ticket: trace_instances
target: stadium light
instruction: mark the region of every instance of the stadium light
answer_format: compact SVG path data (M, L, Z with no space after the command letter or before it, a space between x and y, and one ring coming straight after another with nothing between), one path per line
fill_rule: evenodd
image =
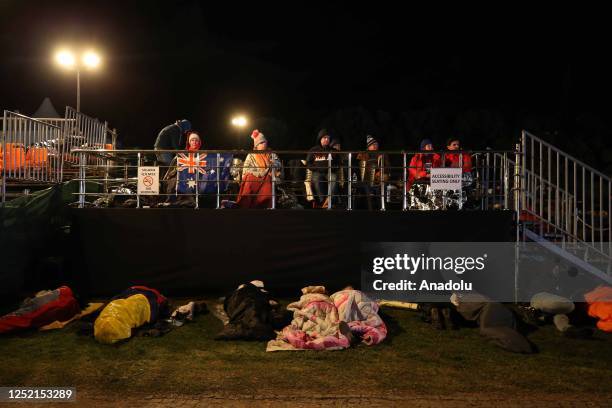
M101 62L101 56L92 50L83 53L80 59L76 58L74 53L67 49L62 49L55 54L55 60L57 64L64 68L76 70L77 82L77 104L76 108L77 112L80 112L80 69L84 67L90 69L94 69L98 68Z
M247 118L244 116L240 115L240 116L233 117L231 122L233 126L240 128L244 128L247 124Z

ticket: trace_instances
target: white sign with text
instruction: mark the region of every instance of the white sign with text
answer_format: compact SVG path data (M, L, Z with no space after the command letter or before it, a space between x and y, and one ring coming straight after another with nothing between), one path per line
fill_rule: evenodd
M159 167L146 167L138 166L138 185L137 189L139 195L159 195Z
M430 181L432 190L461 190L462 186L462 168L432 168L431 171Z

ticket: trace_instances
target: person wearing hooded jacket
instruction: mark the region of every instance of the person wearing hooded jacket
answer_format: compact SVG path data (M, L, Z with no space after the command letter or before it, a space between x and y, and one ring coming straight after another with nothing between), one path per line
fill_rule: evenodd
M330 185L329 191L334 192L337 176L337 171L339 164L339 159L337 154L332 154L331 161L331 173L329 170L329 153L337 151L331 147L331 138L327 129L321 129L318 134L317 140L317 144L311 148L306 160L306 168L311 171L312 175L311 179L314 190L314 194L319 206L323 207L328 198L328 182Z
M439 154L435 153L416 153L411 159L408 170L408 179L406 189L408 192L415 181L425 181L430 179L430 168L441 167L441 158ZM434 150L433 143L430 139L423 139L420 144L419 151L430 151Z
M366 148L369 153L361 153L356 157L359 162L360 176L360 187L361 197L360 202L365 204L359 204L360 207L367 207L367 210L380 209L381 193L381 183L386 183L389 179L389 158L386 154L378 153L379 147L379 141L371 135L366 135Z
M177 121L173 124L164 127L159 133L154 144L154 150L180 150L185 143L184 140L184 135L191 130L191 121L184 119ZM175 155L174 153L167 152L165 153L157 153L157 159L162 165L169 166L171 163Z

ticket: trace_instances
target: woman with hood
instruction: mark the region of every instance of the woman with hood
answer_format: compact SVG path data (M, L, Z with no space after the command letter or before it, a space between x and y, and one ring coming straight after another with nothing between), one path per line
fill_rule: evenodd
M236 206L240 208L270 208L272 201L272 175L277 176L281 166L278 156L271 151L270 153L252 153L248 154L243 164L242 179L240 189L236 203ZM264 135L256 129L252 132L251 137L253 140L255 151L264 151L268 150L268 143Z
M436 167L441 167L441 158L439 154L435 153L416 153L411 159L408 169L408 179L406 189L408 192L415 181L428 181L430 177L430 169ZM430 139L423 139L420 144L419 151L434 151L433 143Z

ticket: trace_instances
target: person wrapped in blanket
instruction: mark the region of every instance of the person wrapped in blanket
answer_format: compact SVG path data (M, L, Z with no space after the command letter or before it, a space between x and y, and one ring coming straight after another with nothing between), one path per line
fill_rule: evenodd
M242 177L240 188L235 206L241 208L271 208L272 202L272 177L278 177L281 163L276 153L270 153L248 154L243 164ZM253 141L255 151L264 151L268 150L268 142L263 133L256 129L250 134Z
M465 153L450 153L454 151L461 150L461 144L459 139L455 138L448 138L446 145L446 149L449 153L445 153L442 155L442 167L462 168L463 179L462 184L463 187L461 191L448 191L444 193L445 204L445 208L450 209L461 209L467 202L468 198L468 190L473 189L472 162L471 154Z
M266 351L321 350L338 350L350 347L351 343L360 341L367 345L373 345L381 342L385 339L387 331L385 324L378 315L378 305L362 293L349 287L328 297L324 286L310 286L302 289L302 295L299 301L294 302L287 306L287 310L293 312L293 319L289 325L279 332L276 339L268 342Z
M183 206L193 206L195 202L193 197L189 195L177 199L175 195L177 192L177 177L178 177L176 164L179 156L177 155L171 161L167 171L163 178L162 185L162 189L167 195L166 201L159 206L166 206L170 203ZM191 152L196 152L201 149L202 144L202 140L200 136L196 131L188 130L186 132L187 140L185 149Z
M128 339L132 336L132 330L149 323L153 324L160 318L168 315L168 300L156 290L143 286L132 286L112 299L102 310L94 323L94 337L98 342L106 344L111 344Z
M440 155L436 153L417 153L411 159L408 169L408 179L406 187L406 191L408 191L409 201L409 210L436 210L442 208L442 199L440 191L435 193L431 190L430 183L431 168L441 167L442 163ZM420 144L419 150L424 151L433 151L434 147L433 142L429 139L423 139Z

